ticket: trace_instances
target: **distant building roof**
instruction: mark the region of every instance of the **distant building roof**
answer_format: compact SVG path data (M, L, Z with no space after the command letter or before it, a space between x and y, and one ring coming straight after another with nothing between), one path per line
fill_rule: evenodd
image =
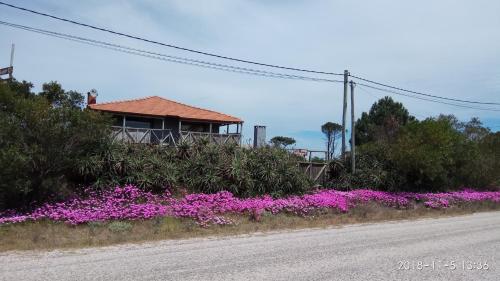
M90 109L115 113L122 113L162 117L177 117L183 119L206 121L211 121L229 123L239 123L244 122L240 119L232 116L217 112L187 105L156 96L130 100L102 103L89 104L88 106Z

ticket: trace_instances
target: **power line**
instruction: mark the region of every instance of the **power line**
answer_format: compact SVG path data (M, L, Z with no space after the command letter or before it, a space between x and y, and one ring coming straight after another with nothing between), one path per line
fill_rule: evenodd
M490 108L486 108L471 106L446 102L438 100L427 98L421 97L419 96L406 94L391 90L377 87L362 83L357 82L356 84L362 87L366 87L377 90L381 91L398 95L400 95L417 99L432 102L449 105L457 107L473 109L487 111L496 111L500 112L500 109Z
M467 103L481 104L488 105L500 105L500 103L492 102L482 102L465 100L452 98L443 97L424 93L405 89L385 84L353 75L350 75L351 77L367 82L381 86L382 86L400 91L402 91L414 94L440 99L453 101Z
M298 71L311 73L342 76L344 74L329 72L306 69L291 67L277 65L258 62L242 59L235 58L197 50L157 41L137 36L115 31L105 28L99 27L92 25L56 16L22 7L14 5L0 1L0 5L8 6L9 7L20 10L39 15L70 23L81 26L101 31L142 41L167 47L199 54L213 57L245 63L288 70Z
M140 49L132 48L125 46L87 38L41 29L0 21L0 24L11 27L67 40L94 46L121 52L160 60L207 68L232 72L262 76L275 78L292 79L320 82L344 82L339 80L327 79L296 75L285 74L266 71L248 68L239 67L228 65L215 63L199 60L174 56L152 52Z
M367 84L361 83L358 82L357 85L359 85L363 87L366 87L385 92L394 94L413 98L426 101L432 102L449 105L462 108L466 108L479 110L488 111L500 111L500 109L491 108L487 108L477 107L459 104L452 103L428 98L424 98L419 96L407 94L402 93L387 89L372 86Z
M0 5L2 5L16 9L62 21L89 28L101 31L142 41L167 47L204 55L229 60L251 64L282 69L305 72L320 74L335 75L341 76L344 75L340 73L328 72L283 66L240 59L192 49L178 46L136 36L88 24L56 16L11 4L0 1ZM350 74L348 75L359 80L396 90L433 98L458 102L465 103L489 105L500 105L498 102L486 102L466 100L439 96L406 89L378 82Z
M363 87L359 87L360 90L364 92L377 99L380 99L380 96L378 96L367 90ZM429 116L425 116L425 115L413 112L412 114L420 118L423 118L424 119L428 117Z
M237 73L261 76L273 78L291 79L320 82L335 82L342 83L344 81L328 79L303 76L286 74L272 72L249 68L238 67L234 66L181 57L152 52L140 49L132 48L125 46L87 38L41 29L31 27L2 21L0 21L0 24L11 27L37 33L49 36L103 48L124 53L146 57L154 59L166 61L200 67ZM405 94L390 90L376 87L358 82L358 85L363 86L381 91L433 102L450 105L463 108L468 108L480 110L499 111L494 109L488 108L473 107L464 105L456 104L419 97L418 96Z

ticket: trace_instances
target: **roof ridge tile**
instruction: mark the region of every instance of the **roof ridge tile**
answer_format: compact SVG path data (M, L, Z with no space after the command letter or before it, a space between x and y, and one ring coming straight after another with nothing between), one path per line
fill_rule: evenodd
M89 105L89 109L116 112L120 112L134 114L139 114L155 116L174 116L180 118L197 120L239 123L244 121L236 117L209 109L201 108L165 98L160 96L155 95L140 98L99 103ZM165 103L163 109L160 102ZM139 104L134 104L134 102L142 102Z
M138 98L123 100L119 100L106 102L96 103L93 105L105 105L110 104L121 103L135 101L145 100L151 98L155 96L145 96L147 97Z
M167 101L173 102L181 105L197 109L201 110L215 113L223 115L234 118L236 118L236 117L223 113L216 111L199 107L194 106L190 105L180 102L168 99L158 96L150 96L153 97L157 97Z

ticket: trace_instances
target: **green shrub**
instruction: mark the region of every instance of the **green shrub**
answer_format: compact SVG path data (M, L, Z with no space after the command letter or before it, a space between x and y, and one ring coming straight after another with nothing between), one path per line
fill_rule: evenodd
M398 173L404 179L400 184L400 188L404 190L421 191L439 191L456 188L461 185L469 183L471 179L463 173L471 168L472 173L477 173L478 169L469 164L479 160L479 154L477 148L473 142L466 139L465 136L453 128L451 124L446 120L427 119L421 122L415 122L405 126L399 135L394 145L390 147L389 157L395 169L394 172Z
M347 163L331 162L331 185L340 188L372 188L390 191L405 191L428 192L453 190L465 187L480 188L495 184L500 177L499 161L500 139L500 134L492 134L481 128L475 129L482 134L472 133L471 127L466 124L458 127L453 118L445 118L441 116L437 118L430 118L420 122L411 122L401 128L395 138L389 142L377 141L367 143L359 147L356 157L357 170L355 174L351 174L349 157ZM463 131L459 128L469 128Z
M131 183L136 184L143 188L160 190L166 187L173 189L180 187L184 187L193 192L213 193L224 190L229 191L238 196L251 196L267 194L278 196L303 193L311 184L304 173L299 170L297 159L292 155L283 149L271 147L252 149L241 148L235 145L221 145L211 144L205 141L199 141L192 145L181 144L178 148L155 146L114 144L79 161L79 171L87 184L100 188Z
M0 84L0 162L0 209L28 206L34 201L43 202L50 198L61 199L73 193L76 187L75 160L82 157L90 151L108 141L109 119L103 115L82 109L78 107L80 100L77 92L64 92L56 82L44 84L44 92L38 95L30 92L31 85L25 82L19 83L14 81L9 84ZM50 100L46 98L53 88L58 93Z
M99 150L90 151L84 158L76 159L77 171L82 179L83 184L101 189L112 187L118 185L135 184L144 189L157 190L162 190L173 186L178 183L179 177L179 168L177 164L176 153L175 149L162 146L132 145L117 142L102 146Z
M289 194L301 194L309 187L310 183L304 173L299 170L297 160L284 149L273 147L265 147L254 149L241 148L233 145L218 145L202 143L197 143L189 150L188 157L183 159L182 168L182 184L186 186L191 190L197 192L211 193L223 190L229 191L236 195L246 197L267 194L274 196L281 196Z
M464 170L463 173L467 175L468 184L479 187L486 186L486 187L493 186L500 186L500 131L495 133L489 133L478 141L474 152L479 155L472 161L470 161Z
M341 190L358 189L374 189L390 191L397 191L398 189L397 181L394 177L395 173L391 173L391 169L387 166L388 162L383 160L385 158L377 157L375 151L368 151L366 145L364 150L360 150L356 155L356 173L353 174L350 169L351 165L350 157L348 157L346 162L337 159L331 162L330 163L330 172L328 186Z
M131 223L130 222L118 221L114 221L108 224L108 230L114 233L122 233L129 232L132 228L133 227Z
M235 193L243 196L253 196L265 194L270 194L274 196L282 196L290 194L299 194L305 192L312 184L304 173L299 170L297 158L286 151L282 149L269 147L263 147L255 149L243 149L241 152L247 156L242 156L242 159L246 160L246 170L250 175L250 179L245 192L238 192L234 190Z

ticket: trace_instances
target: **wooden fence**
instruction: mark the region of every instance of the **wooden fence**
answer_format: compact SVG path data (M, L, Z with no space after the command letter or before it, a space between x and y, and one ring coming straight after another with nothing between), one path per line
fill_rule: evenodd
M325 184L325 183L327 179L328 167L329 167L328 163L324 162L312 162L302 161L304 162L299 162L299 168L316 184L321 184L321 185Z
M134 128L128 127L112 126L112 135L113 139L129 143L159 144L160 145L176 145L176 141L173 135L171 130L165 129Z
M130 127L112 126L112 139L129 143L142 143L149 144L168 145L175 146L181 142L191 144L200 139L205 139L210 142L222 145L223 144L235 144L239 145L241 140L241 134L237 133L224 134L203 132L181 131L180 134L169 129L134 128Z
M190 144L194 142L199 139L205 139L212 143L221 144L240 144L241 134L237 133L222 134L216 133L201 132L185 131L181 131L180 141Z
M299 162L299 167L314 183L319 184L325 184L327 177L329 166L328 155L326 151L317 150L299 149L288 149L290 153L292 153L296 155L304 158L304 161ZM320 156L324 160L320 162L315 162L313 156Z

